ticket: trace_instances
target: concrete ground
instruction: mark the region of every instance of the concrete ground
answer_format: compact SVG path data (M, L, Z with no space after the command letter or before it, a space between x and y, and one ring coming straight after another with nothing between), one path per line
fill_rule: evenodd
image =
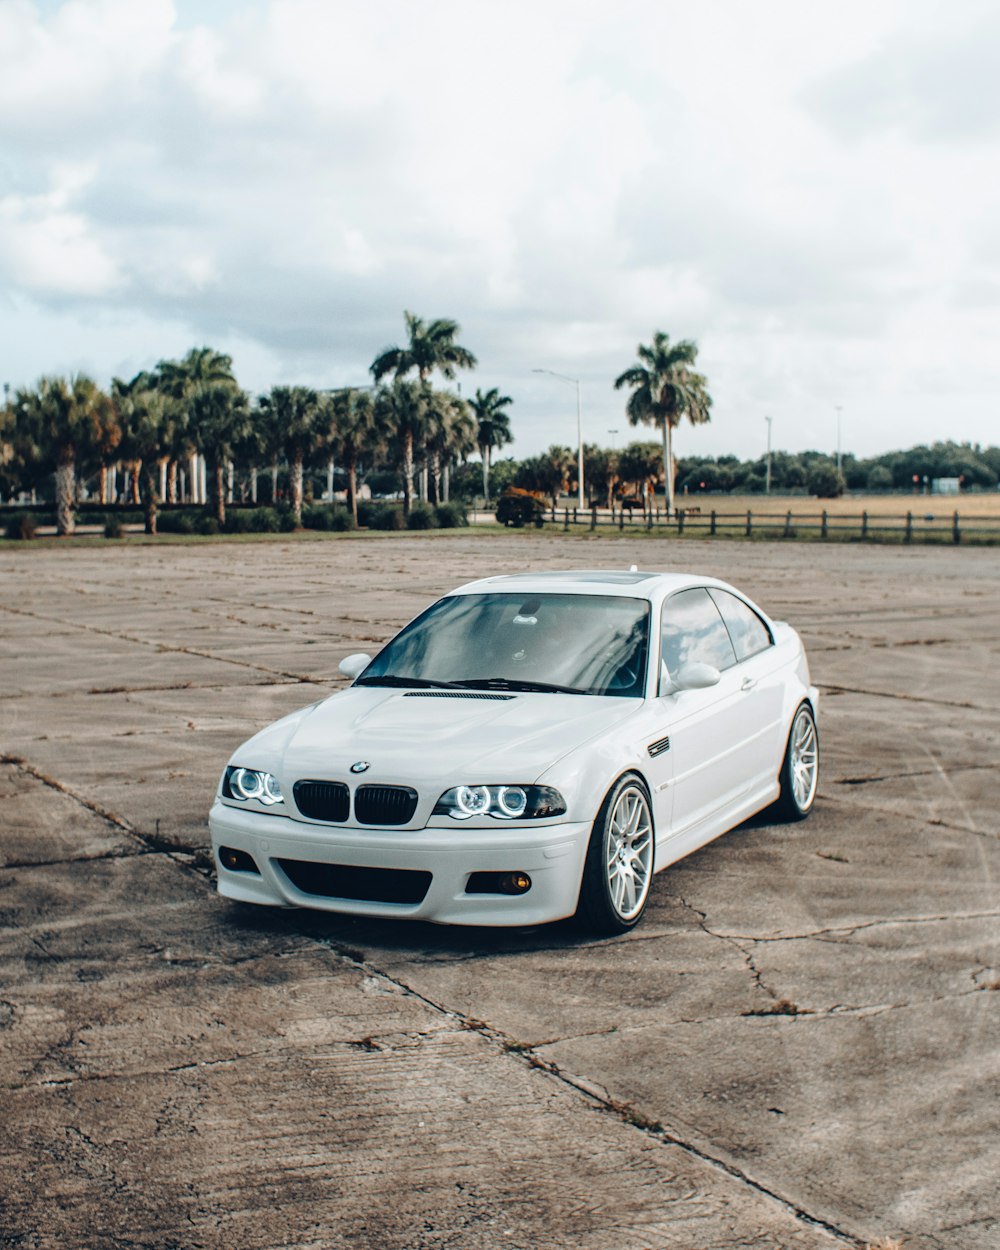
M1000 759L1000 563L992 550L682 542L631 537L451 533L245 544L0 547L0 1247L298 1248L676 1250L822 1250L901 1238L908 1250L995 1250L999 1243L1000 867L995 770ZM824 768L817 808L805 824L775 827L759 817L659 876L642 926L620 940L583 940L566 924L524 932L458 930L234 908L213 893L205 817L228 753L258 726L339 686L336 663L347 652L372 649L440 592L477 574L524 567L622 567L694 567L733 581L804 634L820 688Z

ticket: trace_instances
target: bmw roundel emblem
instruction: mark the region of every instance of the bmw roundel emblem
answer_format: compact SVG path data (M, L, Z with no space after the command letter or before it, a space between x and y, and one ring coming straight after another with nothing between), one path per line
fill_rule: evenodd
M363 773L369 769L371 763L362 760L355 763L350 766L350 772L353 774L358 774Z

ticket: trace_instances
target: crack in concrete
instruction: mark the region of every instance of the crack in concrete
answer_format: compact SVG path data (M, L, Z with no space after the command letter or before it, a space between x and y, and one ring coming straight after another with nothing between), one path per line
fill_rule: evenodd
M120 631L105 629L86 623L70 621L0 604L0 609L11 614L62 626L151 648L162 654L184 654L288 679L292 682L306 684L321 684L321 680L313 676L272 669L267 666L236 658L199 650L195 648L156 642Z
M1000 761L994 761L984 764L967 764L949 765L946 771L940 764L934 768L860 777L855 777L836 779L832 784L851 786L859 786L881 781L918 777L935 776L960 772L975 771L993 771L1000 768Z
M14 860L0 863L0 871L53 867L95 862L104 860L129 858L163 853L148 847L139 847L135 848L120 848L90 855L84 855L44 860Z
M733 1164L637 1113L634 1107L615 1098L592 1083L563 1070L556 1064L539 1056L534 1049L507 1037L502 1031L485 1022L448 1007L424 994L401 979L380 969L365 958L358 959L358 952L342 950L335 941L317 936L316 941L341 958L364 970L367 975L384 981L406 995L414 998L439 1014L500 1047L503 1052L554 1079L590 1099L601 1109L615 1115L618 1119L650 1137L674 1146L776 1203L784 1210L808 1225L819 1228L848 1245L860 1248L863 1240L809 1212Z
M989 712L995 710L966 701L956 701L896 692L873 690L820 682L816 682L818 689L834 694L851 693L866 696L962 709Z
M171 842L157 834L141 830L120 816L99 804L81 795L65 784L49 776L36 766L19 756L4 753L0 755L0 763L11 766L71 799L90 812L139 842L150 851L161 853L187 869L203 875L207 854L203 848Z
M822 796L823 801L835 805L839 804L851 807L852 809L882 814L888 814L898 819L906 819L933 827L969 834L991 841L1000 840L1000 834L978 828L973 825L960 825L938 818L923 817L896 809L875 804L859 802L825 792Z
M48 699L62 699L83 696L99 696L121 694L137 694L182 691L226 690L235 688L220 681L200 683L188 681L175 683L133 686L113 685L83 689L65 689L44 691L16 691L8 693L0 693L0 702L12 702L20 700L41 698ZM281 680L273 679L238 683L235 689L255 689L286 686L296 686L304 683L298 678L287 678ZM326 681L311 683L326 686Z

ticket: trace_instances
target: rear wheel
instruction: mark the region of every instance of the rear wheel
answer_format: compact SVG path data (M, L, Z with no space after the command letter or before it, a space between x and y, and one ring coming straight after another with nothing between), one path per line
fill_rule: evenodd
M775 807L780 816L788 820L801 820L807 817L814 803L819 780L819 737L814 715L809 705L803 702L798 709L791 725L786 751L779 778L781 791Z
M610 934L626 932L637 924L646 906L652 875L654 847L654 835L649 796L641 780L633 775L627 775L616 783L605 798L593 827L586 859L577 914L578 921L589 931Z

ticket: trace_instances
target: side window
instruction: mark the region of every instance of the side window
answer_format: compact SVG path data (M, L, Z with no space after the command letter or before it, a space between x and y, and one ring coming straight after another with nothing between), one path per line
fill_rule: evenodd
M709 592L724 619L734 646L738 660L742 661L764 650L773 644L768 628L757 614L743 601L729 592L713 588Z
M679 592L665 601L662 612L661 641L661 658L670 674L675 674L687 664L698 662L707 663L722 671L736 664L736 655L726 626L707 589L697 588Z

